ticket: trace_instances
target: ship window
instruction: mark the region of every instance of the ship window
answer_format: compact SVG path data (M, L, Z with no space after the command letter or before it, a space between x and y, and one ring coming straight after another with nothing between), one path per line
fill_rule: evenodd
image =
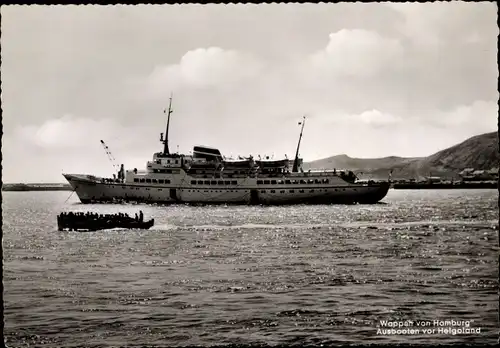
M224 185L224 181L218 181L218 185Z
M329 180L327 179L323 179L323 183L324 183L328 184L329 182Z
M234 181L231 181L232 186L233 185L237 185L237 181L236 180L232 180Z
M269 192L274 193L275 193L275 190L272 190Z
M270 181L268 180L264 180L264 184L267 184L265 185L270 184Z
M285 193L285 190L281 190L280 193Z
M294 184L298 184L298 181L296 180L291 180L291 183Z
M146 179L146 183L151 183L151 179Z
M214 181L214 180L209 183L212 185L216 185L217 183L217 181Z
M300 184L306 184L306 181L304 180L300 180Z
M139 182L139 179L138 178L134 178L134 182L137 182L135 183Z
M278 180L277 183L279 184L283 184L284 183L283 180Z
M291 184L291 181L289 180L285 180L285 184Z
M317 184L321 184L321 180L317 179L315 179L315 183Z
M309 179L308 182L308 184L313 184L314 182L314 180L313 179Z
M139 190L139 188L136 188L136 190Z
M226 184L224 185L229 185L232 183L228 180L223 182Z
M257 180L257 184L259 185L263 183L263 181L261 180Z
M140 180L141 183L144 183L145 181L144 177L143 179L142 177Z
M166 179L165 182L166 184L170 184L170 180Z
M178 160L175 160L175 164L178 164Z
M294 190L289 190L290 193L294 193Z
M196 185L197 181L196 183L196 180L192 180L191 183L191 185Z
M161 160L157 160L156 162L157 164L161 164Z
M265 193L267 191L265 190L261 190L261 193Z
M170 160L167 160L167 163L170 163Z
M200 185L204 184L203 183L203 181L202 180L198 180L198 182L196 182Z
M311 193L314 192L314 189L311 189L310 191Z
M159 179L158 181L161 185L162 183L163 185L164 181L163 179Z
M157 183L157 179L152 179L152 183Z
M299 193L304 193L304 190L299 190Z
M276 180L271 180L271 184L274 185L276 184Z
M172 170L168 169L164 171L166 172L164 173L168 173L171 174L172 172Z
M206 180L204 182L205 185L210 185L210 181Z
M158 191L162 191L162 189L158 189Z

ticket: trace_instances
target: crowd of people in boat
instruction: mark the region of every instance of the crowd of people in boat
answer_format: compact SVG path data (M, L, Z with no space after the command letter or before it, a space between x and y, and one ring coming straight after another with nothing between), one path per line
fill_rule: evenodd
M144 216L142 211L139 211L139 214L135 213L135 217L131 217L128 213L105 214L101 214L90 212L82 213L84 212L64 212L60 214L59 218L64 221L72 222L85 221L90 221L123 222L144 222Z

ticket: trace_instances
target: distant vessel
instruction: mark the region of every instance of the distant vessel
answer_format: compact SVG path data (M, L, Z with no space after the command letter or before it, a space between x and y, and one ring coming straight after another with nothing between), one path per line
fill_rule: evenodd
M2 187L2 191L71 191L73 190L71 186L67 184L26 184L20 183L18 184L4 184Z
M193 146L193 156L170 152L168 144L169 125L171 112L172 96L170 98L165 136L161 133L160 140L163 144L163 152L153 153L153 160L147 162L147 170L141 173L136 169L125 171L123 164L118 173L118 178L105 178L84 174L63 174L74 190L82 203L118 202L131 201L152 203L251 204L374 204L383 199L389 190L389 182L356 183L356 177L352 171L302 171L302 161L299 157L299 149L305 122L305 115L301 124L301 130L294 160L285 159L275 160L267 158L257 160L251 156L237 160L224 158L218 149L206 146Z

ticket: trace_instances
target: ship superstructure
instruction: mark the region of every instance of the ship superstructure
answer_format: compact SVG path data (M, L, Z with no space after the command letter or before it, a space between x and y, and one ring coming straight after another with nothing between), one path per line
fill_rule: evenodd
M194 203L271 204L295 204L300 203L319 204L342 203L346 204L359 203L376 203L385 197L389 188L389 182L360 184L355 182L357 177L350 171L302 171L302 161L299 157L299 149L305 122L303 118L296 154L294 160L284 159L276 160L267 158L241 157L237 159L226 159L218 149L202 145L194 146L192 155L170 153L168 145L168 137L171 112L172 98L170 98L165 136L160 135L160 140L163 144L163 151L153 154L152 161L147 162L146 171L124 170L122 165L117 179L112 179L83 174L63 174L74 190L82 203L92 203L118 201L132 201L152 203Z

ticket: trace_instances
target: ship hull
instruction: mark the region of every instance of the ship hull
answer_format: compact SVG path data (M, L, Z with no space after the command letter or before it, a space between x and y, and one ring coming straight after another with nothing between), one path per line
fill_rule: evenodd
M289 186L291 187L280 186L264 188L247 185L240 185L227 187L215 188L174 185L160 187L156 186L137 185L128 183L105 183L90 179L85 175L71 175L65 174L65 176L82 203L136 202L166 204L227 204L278 205L301 204L375 204L385 197L389 189L389 182L367 185L356 184L342 185L318 185L311 187Z

